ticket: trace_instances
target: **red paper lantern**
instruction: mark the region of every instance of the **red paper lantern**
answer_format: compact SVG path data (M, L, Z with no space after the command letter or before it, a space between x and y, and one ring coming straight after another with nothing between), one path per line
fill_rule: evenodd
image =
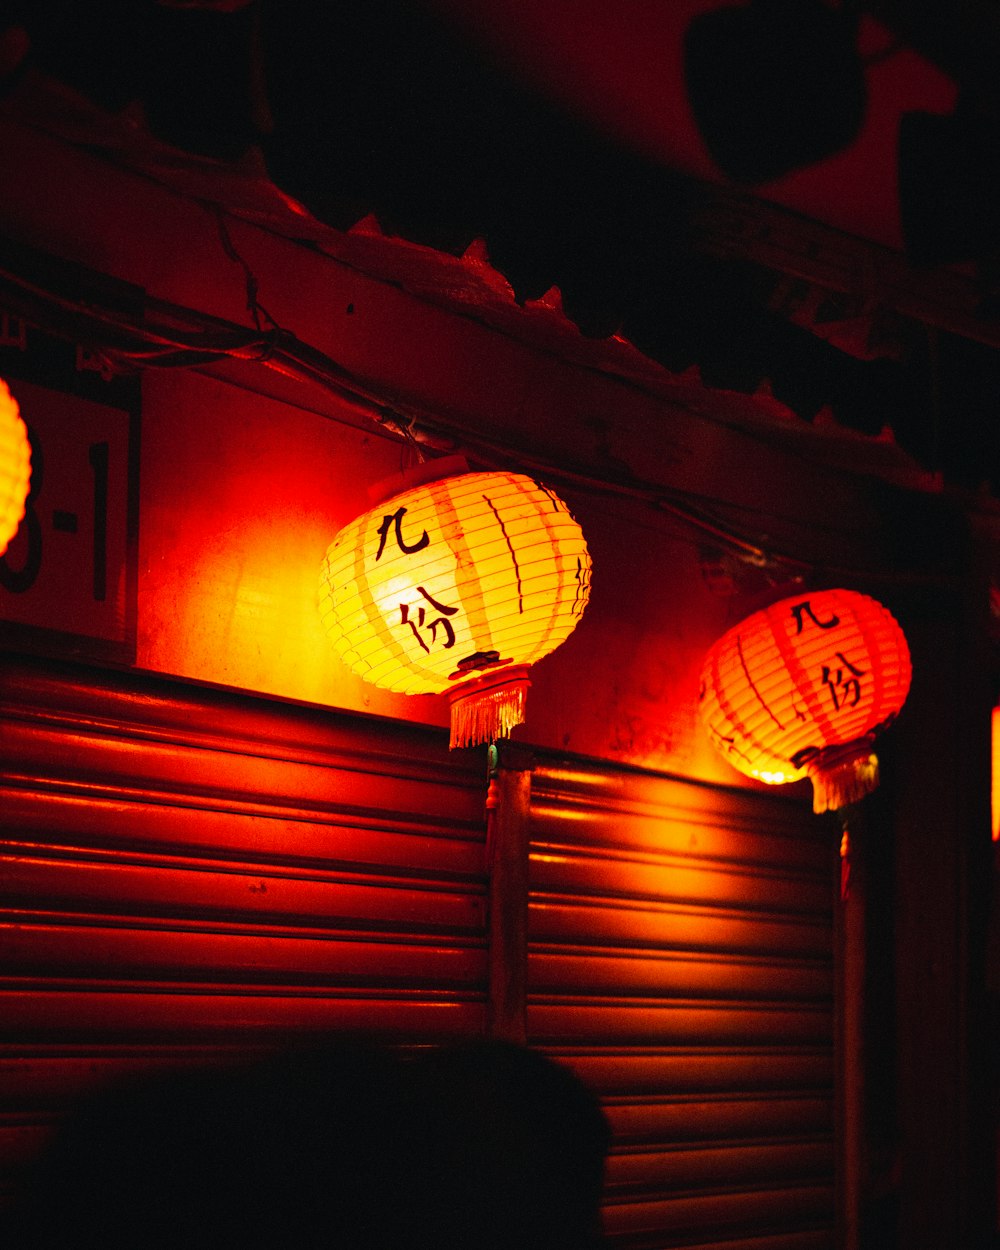
M357 675L382 688L406 694L447 692L451 703L451 746L467 746L505 736L524 718L529 666L559 646L575 628L589 599L591 563L582 531L562 501L552 491L524 475L506 472L463 473L416 485L372 509L344 528L327 550L320 578L320 608L326 630L338 654Z
M863 797L878 785L878 761L873 749L874 736L892 722L905 702L913 673L905 634L891 614L874 599L852 590L806 591L755 613L722 636L706 655L701 680L700 712L714 745L739 771L773 785L810 777L814 788L814 811L835 810Z
M30 445L25 425L19 414L19 408L5 383L0 378L0 556L5 552L24 515L30 480Z

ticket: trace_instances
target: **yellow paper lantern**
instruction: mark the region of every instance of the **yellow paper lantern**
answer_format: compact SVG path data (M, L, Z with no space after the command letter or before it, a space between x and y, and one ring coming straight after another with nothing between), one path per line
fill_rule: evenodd
M814 784L814 811L835 810L863 797L878 785L878 761L873 749L874 736L893 721L906 700L912 673L909 651L902 629L884 606L860 592L834 589L809 592L779 601L745 619L716 642L706 656L702 671L700 712L713 743L735 768L766 783L781 784L809 776Z
M576 627L589 599L591 563L582 531L564 503L550 490L524 475L508 472L465 472L410 487L359 517L342 530L327 550L320 577L320 609L326 630L339 656L360 677L382 688L407 695L447 692L451 703L451 747L466 746L504 736L523 721L529 666L558 647Z
M4 381L0 378L0 556L5 552L24 515L30 480L30 445L26 427L20 416L18 405Z
M992 837L995 842L1000 842L1000 704L992 709L991 726L991 754L992 758L991 781L991 817Z

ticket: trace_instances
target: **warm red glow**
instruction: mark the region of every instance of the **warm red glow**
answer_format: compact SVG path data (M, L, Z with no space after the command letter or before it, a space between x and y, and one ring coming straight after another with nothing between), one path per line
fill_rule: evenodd
M588 601L591 563L582 531L561 500L526 476L505 472L465 473L413 487L375 507L343 529L328 549L321 574L320 605L324 625L338 654L356 674L379 687L404 694L452 692L475 686L475 699L453 703L453 745L467 745L506 731L522 720L527 667L559 646L575 628Z
M1000 704L992 710L992 766L991 789L991 807L992 837L994 841L1000 841Z
M0 556L5 552L24 515L29 490L30 472L30 447L26 427L20 416L18 405L4 382L0 378Z
M906 700L912 673L906 638L892 615L873 599L851 590L810 591L781 601L747 618L717 641L707 655L702 674L701 714L714 744L738 770L771 784L787 783L808 775L813 779L816 811L840 807L870 791L877 783L877 760L871 749L874 734L891 722Z

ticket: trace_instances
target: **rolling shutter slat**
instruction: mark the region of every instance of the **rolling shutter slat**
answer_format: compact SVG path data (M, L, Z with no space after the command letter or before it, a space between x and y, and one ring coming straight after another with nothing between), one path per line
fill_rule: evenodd
M4 953L0 979L0 1083L8 1112L0 1127L0 1152L16 1172L69 1100L103 1080L168 1064L202 1062L328 1031L360 1030L410 1043L483 1033L486 1015L486 938L485 784L479 759L448 751L443 733L156 680L37 661L7 660L0 682L0 938Z
M101 1081L171 1063L205 1063L325 1030L368 1029L409 1045L485 1032L488 1020L487 870L482 762L478 753L450 752L435 732L127 675L117 676L33 661L16 661L0 677L0 940L6 953L0 977L0 1163L14 1175L73 1097ZM605 765L551 758L531 773L526 1022L528 1039L571 1067L601 1096L615 1137L607 1172L606 1224L613 1246L634 1250L833 1250L833 989L831 855L819 823L790 802Z
M543 759L535 768L532 787L527 1038L572 1066L602 1096L614 1139L607 1170L605 1225L614 1246L682 1250L832 1250L834 1242L832 859L821 829L794 805L749 792L726 792L656 775L585 762Z

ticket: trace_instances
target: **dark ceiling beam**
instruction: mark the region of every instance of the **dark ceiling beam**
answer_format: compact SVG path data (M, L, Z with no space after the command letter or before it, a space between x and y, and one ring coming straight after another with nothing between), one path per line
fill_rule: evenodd
M861 297L911 320L1000 350L1000 321L980 314L983 292L967 275L946 267L915 269L901 253L844 233L748 195L706 185L691 211L690 242L699 252L723 260L741 260L811 283L834 293Z

